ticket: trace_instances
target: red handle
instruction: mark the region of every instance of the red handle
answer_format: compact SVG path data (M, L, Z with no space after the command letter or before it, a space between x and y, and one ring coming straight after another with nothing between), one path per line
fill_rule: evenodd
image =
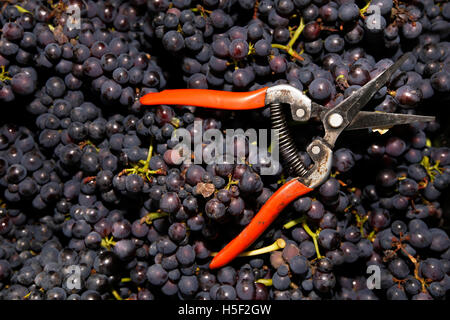
M273 194L243 231L219 252L213 259L209 265L210 269L215 269L226 265L247 248L263 233L285 207L294 200L300 196L311 192L313 189L307 187L297 179L293 179L285 184Z
M232 92L215 90L201 89L187 89L165 90L161 92L147 94L140 99L141 104L146 105L159 105L163 104L182 105L187 105L210 108L234 110L245 110L261 108L265 106L265 98L267 87L255 91L247 92Z

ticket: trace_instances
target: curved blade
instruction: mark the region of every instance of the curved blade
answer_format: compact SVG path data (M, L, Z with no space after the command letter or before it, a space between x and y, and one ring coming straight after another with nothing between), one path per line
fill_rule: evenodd
M325 134L323 138L330 146L334 146L335 143L340 134L352 123L354 119L360 111L370 100L380 88L384 86L385 84L407 59L409 54L405 54L398 59L398 60L379 75L360 88L336 106L320 116L325 130Z
M347 119L351 123L354 118L361 109L368 103L378 90L379 90L389 81L391 77L400 67L408 58L409 54L404 54L392 65L385 70L383 72L356 91L343 101L337 106L330 111L330 113L337 112L346 113Z
M396 125L407 124L415 122L430 122L435 120L435 116L425 116L405 114L390 113L378 112L374 112L360 111L355 117L349 126L347 126L345 130L369 129L380 129L389 128Z

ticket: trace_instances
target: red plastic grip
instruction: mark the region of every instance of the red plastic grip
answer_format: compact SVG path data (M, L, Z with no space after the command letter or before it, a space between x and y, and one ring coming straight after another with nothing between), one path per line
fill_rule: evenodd
M214 90L204 89L185 89L165 90L161 92L153 93L149 93L140 98L140 102L144 105L159 105L163 104L170 105L186 105L218 109L237 110L245 110L261 108L265 106L265 97L267 89L266 87L255 91L245 92L234 92Z
M263 206L258 213L241 233L228 244L214 257L209 266L210 269L214 269L219 268L229 263L237 256L251 245L268 227L276 218L279 214L287 205L300 196L308 193L314 190L302 184L298 179L293 179L285 184L273 194Z

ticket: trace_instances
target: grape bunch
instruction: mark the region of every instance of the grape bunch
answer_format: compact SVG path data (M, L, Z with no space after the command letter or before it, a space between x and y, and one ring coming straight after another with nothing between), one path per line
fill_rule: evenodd
M408 109L415 108L421 101L450 90L447 58L448 44L445 40L448 36L448 4L443 4L442 9L431 1L422 1L409 5L390 0L370 1L362 8L355 2L270 0L228 2L210 1L186 2L150 1L149 8L153 15L152 26L163 47L177 59L184 74L183 80L188 88L208 88L232 91L251 90L270 85L287 83L301 90L305 90L312 99L332 107L374 77L393 62L385 57L395 58L408 51L416 53L401 68L406 74L378 92L379 98L385 97L388 107L380 107L379 110L392 110L396 106ZM228 6L235 9L224 10ZM393 97L395 102L389 103Z
M446 300L450 293L450 197L450 150L447 109L450 89L450 3L436 0L374 0L370 1L312 0L148 0L68 1L19 0L6 2L0 9L0 101L5 112L0 125L0 299L58 300ZM367 134L347 132L335 147L331 176L315 191L294 201L251 247L228 265L217 270L208 268L212 258L240 232L279 187L293 178L282 160L271 159L271 147L257 146L258 156L252 153L253 142L242 132L235 130L230 145L225 142L215 150L211 140L188 144L189 152L180 151L178 137L183 132L192 137L213 130L224 133L228 129L270 128L269 109L238 112L201 110L189 105L146 107L138 99L147 93L179 88L205 88L232 91L247 91L284 83L300 89L314 101L331 109L388 67L406 52L413 53L386 85L376 93L368 108L376 111L436 115L436 121L374 130ZM316 121L293 128L299 149L303 151L313 137L323 134ZM307 152L298 153L307 168L313 163ZM265 175L263 169L276 166L272 175ZM194 161L199 154L212 161ZM372 282L370 270L380 277ZM76 7L79 17L70 10Z
M153 57L145 51L146 46L144 41L138 41L146 34L139 26L145 22L143 17L137 17L137 9L125 3L116 8L100 1L86 7L83 1L75 2L84 18L76 21L80 26L70 24L72 17L68 8L72 3L59 2L49 5L35 1L27 1L18 5L9 5L4 8L2 15L2 33L0 47L2 72L0 77L2 81L1 101L13 103L24 97L32 114L41 114L56 99L64 97L66 91L75 91L82 90L91 92L100 98L101 103L105 105L122 105L131 109L141 107L136 102L140 96L148 92L164 88L166 83L165 76ZM41 97L33 101L33 96Z

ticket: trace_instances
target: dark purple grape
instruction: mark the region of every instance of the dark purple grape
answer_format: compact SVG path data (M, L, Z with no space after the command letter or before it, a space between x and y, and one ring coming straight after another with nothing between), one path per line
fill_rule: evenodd
M409 268L407 264L403 259L398 258L396 259L395 259L389 263L389 269L395 277L399 279L403 279L407 277L408 276L410 272Z
M346 172L350 170L355 164L355 160L352 152L348 149L342 148L344 149L339 149L334 153L333 158L333 166L335 166L338 171L342 172Z
M151 266L150 266L147 271L147 278L148 280L152 285L161 286L167 281L168 277L168 275L166 271L162 268L160 264L155 264Z
M418 37L421 33L423 28L421 23L417 21L418 22L409 22L405 23L402 27L402 31L403 35L406 39L413 39Z
M264 39L259 39L255 44L255 52L258 56L265 57L269 55L272 49L270 42Z
M321 101L325 100L330 97L330 96L332 92L332 85L327 79L321 78L317 78L310 83L308 87L310 95L314 99Z
M392 137L391 139L390 137L386 143L386 153L392 156L397 157L404 153L405 149L406 151L406 146L405 142L401 139L397 137Z
M354 3L345 3L339 7L338 14L339 19L343 21L344 22L348 22L357 19L359 15L359 10L358 6Z
M301 274L299 275L305 274L308 270L308 262L306 258L302 256L298 255L296 255L289 260L289 264L290 270L296 274Z
M442 263L438 260L434 258L429 258L419 264L419 271L423 277L424 277L433 281L439 281L443 279L444 275L444 273L442 269Z
M178 196L175 192L167 192L162 195L160 200L160 204L159 204L162 211L169 213L173 213L177 211L180 208L181 204L180 200Z
M428 247L431 243L432 239L432 236L430 232L426 229L419 229L417 230L411 230L409 234L410 240L409 238L409 242L413 247L418 248L424 248Z
M434 73L431 77L431 86L436 90L440 92L449 92L450 90L450 75L449 73L444 71L439 71L441 72Z
M223 203L216 199L211 199L206 203L205 208L205 212L208 217L214 220L221 220L225 217L226 211L225 205Z
M25 72L21 72L16 74L12 77L11 83L11 87L14 93L21 95L28 95L32 93L36 90L36 83L34 79L33 79L31 75Z
M163 38L162 41L165 49L172 52L176 52L184 48L184 41L183 36L178 32L173 30L166 33Z
M313 276L313 282L314 288L323 293L328 292L332 289L333 289L336 283L336 279L333 273L329 273L318 271L316 271Z
M325 229L320 232L319 237L318 239L321 246L328 250L333 250L339 247L340 241L340 237L338 233L334 230L330 229Z
M235 39L230 43L229 48L229 53L231 58L234 59L238 60L242 59L246 57L249 51L249 47L247 42L245 40L239 39Z
M269 64L272 71L276 73L282 73L286 71L287 65L286 60L283 56L279 55L280 56L275 56L270 60Z
M405 108L410 108L415 106L419 104L422 99L423 95L421 90L420 89L411 87L411 86L406 85L397 89L396 94L395 92L395 97L399 104L401 106Z

